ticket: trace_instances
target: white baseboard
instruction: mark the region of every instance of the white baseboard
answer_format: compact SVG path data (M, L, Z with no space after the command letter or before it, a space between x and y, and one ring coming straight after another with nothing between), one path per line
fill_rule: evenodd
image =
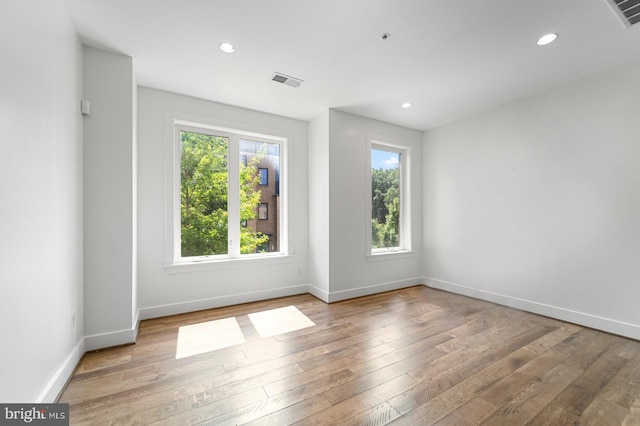
M41 403L54 402L86 351L132 343L136 340L140 320L250 302L300 294L309 293L327 303L380 293L423 284L428 287L439 289L550 317L638 340L640 340L640 325L628 323L505 295L432 278L424 277L379 284L334 292L328 292L312 285L302 285L248 293L244 293L208 299L144 308L138 311L134 327L129 329L83 337L73 349L44 389L36 402Z
M310 284L308 286L308 292L317 298L326 303L329 303L329 293L324 290Z
M271 299L275 298L307 293L308 289L308 285L300 285L296 286L288 287L246 293L242 293L206 299L142 308L138 311L140 320L160 317L215 308L220 307Z
M359 297L400 289L423 284L423 279L420 277L410 279L390 282L355 288L354 289L344 290L326 293L319 289L309 286L309 292L315 296L328 303ZM312 290L323 292L326 297L317 296Z
M424 277L423 281L426 286L487 301L533 313L604 331L637 340L640 340L640 325L632 324L563 308L509 296L432 278Z
M81 359L85 352L85 341L83 337L72 350L41 393L36 402L37 403L53 403L61 392Z
M132 328L128 329L86 336L77 344L41 393L36 403L53 403L63 389L85 352L105 348L131 343L135 342L141 320L213 308L300 294L310 293L324 302L328 303L419 285L423 283L421 278L405 280L373 285L329 293L311 285L302 285L255 292L237 294L214 298L139 309Z
M121 330L112 332L97 334L85 337L85 350L89 351L111 347L128 344L135 343L137 335L137 326L135 326L130 329Z

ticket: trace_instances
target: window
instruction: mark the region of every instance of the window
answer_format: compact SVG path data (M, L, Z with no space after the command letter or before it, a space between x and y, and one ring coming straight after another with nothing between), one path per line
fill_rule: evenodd
M180 138L180 245L180 257L191 257L228 254L228 210L229 174L228 161L229 141L228 137L193 131L182 130L179 132Z
M259 184L262 185L268 185L268 169L266 168L260 168L258 169L259 173Z
M371 198L367 215L371 224L369 240L369 254L379 254L410 250L410 244L408 196L408 165L409 149L405 147L387 144L377 141L370 141L370 168Z
M272 252L284 254L285 248L281 238L282 228L280 182L282 159L281 155L284 139L271 136L246 133L235 130L175 122L176 169L174 178L173 263L240 258ZM270 183L268 179L269 169L274 170L276 178ZM268 204L272 211L268 212Z
M261 203L258 207L258 219L261 220L268 220L268 204L266 203Z

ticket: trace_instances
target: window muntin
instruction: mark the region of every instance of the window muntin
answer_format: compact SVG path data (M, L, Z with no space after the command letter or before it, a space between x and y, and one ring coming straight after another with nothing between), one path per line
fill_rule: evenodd
M368 217L370 228L368 239L369 254L379 254L410 250L410 238L408 204L408 168L409 148L376 141L370 141L369 148L369 170L370 194Z
M174 198L178 208L174 208L174 262L181 263L208 260L220 260L260 255L269 252L285 253L286 245L281 244L282 218L280 183L282 159L281 152L285 139L263 135L249 138L229 130L176 123L174 128L179 147L176 177L178 194ZM258 220L261 204L272 204L266 220ZM267 185L261 185L261 169L265 169L268 177Z

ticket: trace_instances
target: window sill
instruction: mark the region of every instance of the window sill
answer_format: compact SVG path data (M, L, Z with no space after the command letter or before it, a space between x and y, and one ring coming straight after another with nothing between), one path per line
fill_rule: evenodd
M414 251L404 250L397 250L395 251L384 251L372 253L366 256L367 262L371 262L386 261L402 259L408 258L412 258L416 255Z
M294 256L292 255L272 254L274 255L250 256L251 257L218 259L195 261L169 264L164 266L165 273L170 275L174 274L195 272L212 271L223 269L241 269L249 267L254 267L277 264L289 263L293 262Z

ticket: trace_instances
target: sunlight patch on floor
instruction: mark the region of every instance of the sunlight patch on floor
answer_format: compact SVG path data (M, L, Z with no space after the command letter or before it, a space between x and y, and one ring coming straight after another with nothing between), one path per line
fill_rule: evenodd
M212 351L239 344L245 343L245 338L235 317L223 319L179 327L176 354L176 359L183 358Z
M316 324L294 306L288 306L280 308L254 313L248 315L254 327L262 338L281 334L314 326Z

